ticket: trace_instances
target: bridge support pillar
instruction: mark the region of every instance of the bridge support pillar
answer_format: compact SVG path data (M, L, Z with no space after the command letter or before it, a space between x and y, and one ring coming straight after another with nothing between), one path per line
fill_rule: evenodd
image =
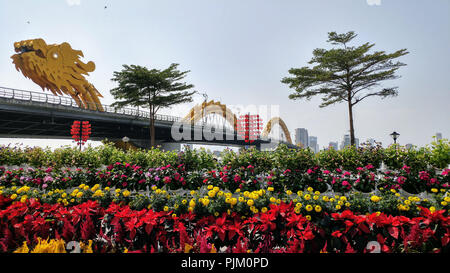
M182 143L179 143L174 142L170 143L161 143L161 150L168 151L181 151L182 145Z

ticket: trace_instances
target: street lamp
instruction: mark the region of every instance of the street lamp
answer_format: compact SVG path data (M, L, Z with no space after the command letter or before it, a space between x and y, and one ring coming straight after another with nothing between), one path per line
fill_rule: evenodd
M125 135L122 139L122 140L125 144L125 149L126 151L128 147L128 143L130 139L126 136Z
M401 135L400 134L394 131L394 132L390 134L394 141L394 144L396 144L396 142L397 138Z

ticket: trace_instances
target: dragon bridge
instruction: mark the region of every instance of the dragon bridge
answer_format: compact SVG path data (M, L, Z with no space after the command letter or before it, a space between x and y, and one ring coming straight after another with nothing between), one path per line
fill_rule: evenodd
M237 116L224 104L212 100L208 102L203 102L202 104L194 106L189 112L182 120L182 121L187 123L194 124L199 121L204 117L208 115L218 115L222 117L227 121L230 126L236 130L237 124ZM272 130L277 123L281 128L285 136L288 143L293 144L290 133L284 121L279 117L274 117L269 120L261 134L262 137L266 138Z

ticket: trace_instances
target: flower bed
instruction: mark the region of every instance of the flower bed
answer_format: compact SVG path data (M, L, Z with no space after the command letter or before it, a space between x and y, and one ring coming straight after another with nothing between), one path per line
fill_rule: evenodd
M208 253L212 252L243 253L253 252L258 253L280 253L303 252L307 253L328 252L364 253L372 251L369 247L374 244L383 252L447 252L449 248L450 233L449 218L441 211L430 212L427 208L422 208L420 217L393 216L378 212L366 215L355 214L349 210L338 213L321 213L321 221L313 221L295 211L295 207L291 204L270 205L268 211L245 218L235 213L225 214L215 217L211 215L201 217L191 212L178 216L172 215L170 211L157 212L145 209L135 210L113 203L104 209L95 201L88 201L75 206L65 207L59 204L52 205L44 204L32 199L25 202L15 202L1 197L0 226L3 235L0 239L0 249L4 252L28 252L29 248L40 249L35 245L42 244L40 238L53 238L60 243L59 252L63 252L61 244L65 246L64 242L82 242L88 252L195 252Z
M0 167L0 252L68 252L75 243L81 252L280 252L371 252L371 246L379 247L380 252L448 252L450 236L448 215L450 198L448 159L444 155L449 142L435 143L435 149L408 152L396 149L396 160L391 159L392 149L368 148L356 150L352 148L342 151L329 151L314 155L308 150L289 150L282 146L274 152L243 151L238 154L227 150L218 161L205 151L187 151L182 153L162 152L158 150L122 152L110 146L81 152L65 148L54 152L43 150L0 149L0 160L5 165ZM388 169L380 168L382 160L386 162Z

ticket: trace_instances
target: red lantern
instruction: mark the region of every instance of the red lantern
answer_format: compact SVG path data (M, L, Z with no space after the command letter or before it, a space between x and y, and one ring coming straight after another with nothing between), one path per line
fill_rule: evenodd
M79 145L81 151L82 144L83 146L87 141L88 140L90 135L91 135L91 124L87 121L83 121L81 122L77 120L75 120L72 125L70 133L71 133L72 137L77 144Z

